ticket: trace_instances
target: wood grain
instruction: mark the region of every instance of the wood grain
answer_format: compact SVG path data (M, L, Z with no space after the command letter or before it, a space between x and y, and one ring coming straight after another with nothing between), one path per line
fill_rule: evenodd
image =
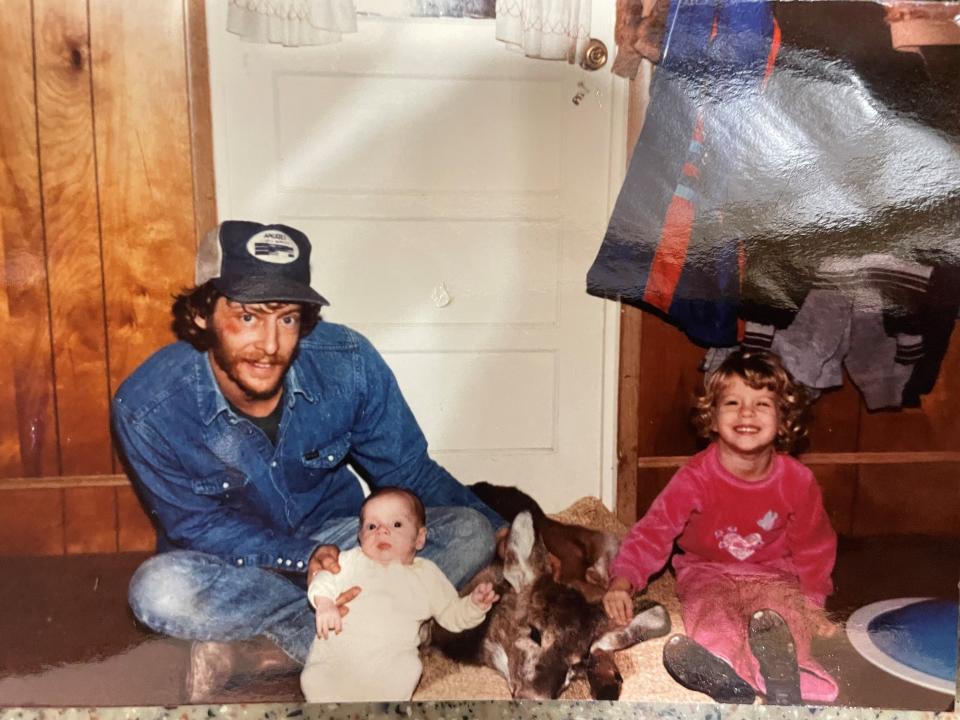
M12 375L13 401L3 411L17 418L19 461L15 466L2 468L4 474L37 476L58 474L57 433L54 403L50 330L42 221L36 122L31 4L28 0L12 0L4 3L0 19L0 86L3 90L3 110L0 114L0 213L2 217L3 271L7 319L4 329L4 361ZM9 458L13 440L4 433L2 457Z
M108 334L111 395L121 381L153 351L171 341L170 312L171 295L192 283L195 242L191 150L184 37L184 9L181 3L121 3L110 0L90 0L90 24L94 106Z
M209 59L204 0L186 0L186 39L188 74L188 95L189 99L192 159L193 170L195 238L198 242L208 230L217 224L217 214L213 149L212 114L209 81Z
M811 421L809 427L809 435L806 451L820 453L843 452L853 452L859 449L859 434L862 411L860 394L846 377L844 385L840 388L824 392L811 406Z
M97 553L112 553L118 550L116 491L110 487L81 487L64 490L64 549L66 554Z
M640 388L642 333L642 313L638 308L620 303L620 318L618 381L617 473L616 512L618 519L627 526L636 521L638 483L637 462L639 456ZM627 153L628 162L641 132L649 99L650 67L648 62L637 78L630 83L627 118Z
M16 475L22 472L18 415L14 412L2 412L0 416L0 478ZM15 408L16 399L13 363L0 363L0 405L6 408ZM0 286L0 327L8 328L10 322L5 283ZM0 241L0 268L5 268L4 253L4 244ZM3 238L3 214L0 212L0 238ZM0 481L1 488L4 481Z
M116 488L118 540L118 548L121 552L134 551L153 551L156 546L156 533L148 517L131 486Z
M838 465L826 464L811 467L820 486L823 498L824 506L830 518L832 526L837 533L844 534L852 533L855 522L859 467L855 465Z
M960 537L960 463L936 463L905 466L878 465L861 467L854 521L853 533L859 535L923 534Z
M639 447L641 456L692 454L698 450L699 443L690 422L690 414L695 392L702 382L701 373L697 370L705 351L688 340L681 331L653 314L645 313L643 320L643 341L641 350L640 409Z
M49 285L61 471L69 474L112 472L109 421L104 311L90 81L89 43L85 3L68 0L34 0L38 123L44 218Z
M641 366L640 357L642 330L641 310L621 304L620 321L620 356L619 360L617 454L618 470L616 515L621 522L629 526L639 518L636 514L638 487L639 433L640 407L639 403Z
M3 490L0 505L0 555L11 556L61 555L64 549L63 528L63 491L56 489L38 490Z

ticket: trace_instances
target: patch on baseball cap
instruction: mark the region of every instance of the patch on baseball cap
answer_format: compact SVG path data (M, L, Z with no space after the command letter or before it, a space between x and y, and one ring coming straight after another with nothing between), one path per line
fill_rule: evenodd
M231 220L223 222L205 235L198 248L195 279L198 286L210 280L223 295L233 300L246 303L275 302L314 303L322 306L330 303L310 286L310 261L311 245L306 235L297 229L281 224L264 225L256 222Z

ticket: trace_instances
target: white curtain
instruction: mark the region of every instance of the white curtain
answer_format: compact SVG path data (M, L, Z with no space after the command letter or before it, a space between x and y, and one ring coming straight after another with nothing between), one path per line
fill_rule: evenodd
M574 63L579 63L589 38L591 11L591 0L496 0L496 37L512 48L524 53L527 57L555 60L559 59Z
M262 43L275 43L287 46L321 45L340 41L342 34L356 32L356 9L353 0L229 0L227 29L248 41Z

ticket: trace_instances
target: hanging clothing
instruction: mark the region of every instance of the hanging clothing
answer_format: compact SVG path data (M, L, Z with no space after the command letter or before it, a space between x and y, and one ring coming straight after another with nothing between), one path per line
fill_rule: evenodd
M654 76L648 115L600 251L587 276L587 292L635 304L662 314L703 346L727 346L738 342L737 317L782 328L790 324L816 281L817 269L825 258L882 254L933 267L960 267L960 104L954 74L934 72L928 57L893 49L883 6L867 2L767 3L725 3L728 12L747 5L758 15L773 9L769 37L755 25L732 29L717 13L710 42L691 42L710 4L673 1L667 22L661 64ZM752 49L753 71L741 72L735 60L718 61L718 49ZM760 73L757 62L765 46L772 64Z
M712 150L725 147L733 130L730 115L721 110L735 98L747 106L755 104L779 50L778 29L766 3L685 3L673 0L667 20L661 63L653 78L648 114L600 251L586 278L588 293L628 302L663 314L686 331L694 341L707 345L729 345L736 342L736 301L738 297L740 250L738 237L716 233L728 173L723 154Z

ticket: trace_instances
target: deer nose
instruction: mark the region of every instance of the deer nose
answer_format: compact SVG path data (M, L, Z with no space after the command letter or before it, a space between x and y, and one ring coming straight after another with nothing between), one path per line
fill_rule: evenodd
M514 699L541 700L548 700L552 699L549 695L538 692L535 688L529 687L520 687L514 694Z

